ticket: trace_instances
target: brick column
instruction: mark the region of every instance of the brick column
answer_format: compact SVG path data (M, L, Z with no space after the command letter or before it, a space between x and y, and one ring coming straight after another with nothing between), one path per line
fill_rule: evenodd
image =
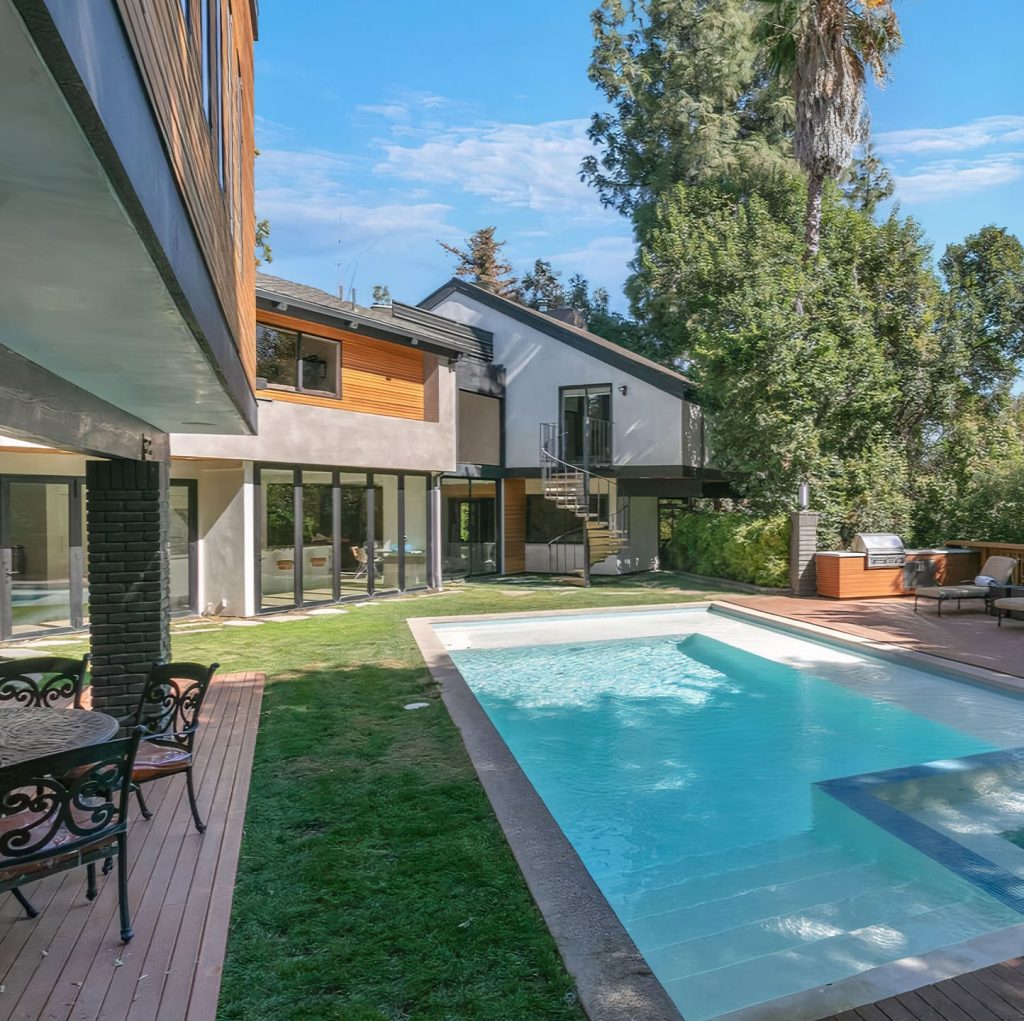
M167 552L169 467L166 462L121 460L89 461L86 466L90 639L92 654L92 706L125 720L137 702L152 664L167 661L170 653L169 565Z
M820 515L809 511L799 511L791 513L790 559L790 586L793 596L816 596L816 578L815 555L817 548L817 529Z

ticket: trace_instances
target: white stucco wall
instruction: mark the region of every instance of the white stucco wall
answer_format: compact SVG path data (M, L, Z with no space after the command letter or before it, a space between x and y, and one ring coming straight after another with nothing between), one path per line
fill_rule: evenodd
M242 459L255 461L388 470L430 471L454 471L456 466L455 435L456 383L455 370L442 365L438 370L438 421L416 421L287 402L260 399L259 406L259 431L257 436L234 436L191 434L171 435L171 456Z
M559 387L587 384L612 384L613 456L616 466L675 465L695 463L692 448L684 461L684 414L692 444L692 425L687 402L599 359L579 351L525 324L476 302L472 297L453 293L431 311L491 331L494 336L494 361L506 367L506 465L511 468L535 467L538 463L539 424L559 420ZM624 397L618 390L623 384L629 389Z

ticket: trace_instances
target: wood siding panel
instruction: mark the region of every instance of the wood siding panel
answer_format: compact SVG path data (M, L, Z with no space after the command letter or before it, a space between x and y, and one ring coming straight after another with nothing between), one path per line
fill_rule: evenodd
M162 135L169 160L250 383L255 380L255 321L253 297L255 288L253 163L255 154L253 76L254 28L249 0L226 0L210 6L221 13L222 96L215 100L214 120L223 122L225 187L221 188L215 135L203 107L198 0L194 0L191 33L186 26L180 0L115 0L132 47ZM232 53L227 52L230 35Z
M526 569L526 552L525 547L526 525L526 485L524 479L505 479L503 484L504 532L504 552L505 574L525 573Z
M341 342L341 399L274 389L258 391L258 397L417 421L425 420L425 391L426 357L422 351L362 336L357 333L308 323L294 317L259 310L259 322Z
M839 557L818 555L816 561L817 593L821 596L844 599L852 599L907 595L913 593L913 588L905 588L903 584L903 570L899 568L866 569L864 557ZM976 558L959 554L949 555L908 555L906 560L932 559L936 565L936 584L954 584L977 574L978 563Z

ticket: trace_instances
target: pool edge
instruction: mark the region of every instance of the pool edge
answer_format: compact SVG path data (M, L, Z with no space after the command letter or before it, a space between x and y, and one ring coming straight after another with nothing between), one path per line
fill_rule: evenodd
M577 986L580 1001L590 1021L686 1021L681 1012L653 972L467 684L435 630L433 625L537 618L536 610L485 614L410 618L406 621L456 726L532 895ZM823 1021L838 1012L853 1010L1020 956L1024 943L1023 923L875 967L826 985L807 989L719 1015L713 1021ZM544 617L700 609L908 665L1006 693L1024 697L1024 679L749 607L710 599L670 603L545 611Z
M449 619L432 617L406 620L431 675L440 688L443 702L461 734L467 752L535 902L576 985L579 1000L590 1021L685 1021L682 1015L649 966L471 690L432 627ZM496 620L509 615L492 615Z

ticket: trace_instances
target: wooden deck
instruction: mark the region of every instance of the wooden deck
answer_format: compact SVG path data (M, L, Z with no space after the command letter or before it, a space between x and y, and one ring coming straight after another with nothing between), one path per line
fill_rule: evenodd
M204 706L195 769L200 809L208 825L202 836L193 827L182 775L146 787L147 802L156 815L148 823L139 816L134 799L129 840L130 875L129 891L135 937L128 945L120 943L117 915L116 873L100 878L100 895L91 903L85 899L85 868L72 870L24 888L41 915L27 921L12 896L0 896L0 1021L57 1021L61 1019L115 1021L204 1021L215 1018L264 679L260 673L217 676Z
M1024 678L1024 620L1004 621L1002 627L977 604L965 604L961 612L947 609L940 619L931 605L914 614L912 598L843 601L815 598L771 597L728 597L725 602L733 602L793 620L807 622L948 659ZM827 1021L1009 1021L1024 1018L1024 956L919 988L913 991L823 1019Z

